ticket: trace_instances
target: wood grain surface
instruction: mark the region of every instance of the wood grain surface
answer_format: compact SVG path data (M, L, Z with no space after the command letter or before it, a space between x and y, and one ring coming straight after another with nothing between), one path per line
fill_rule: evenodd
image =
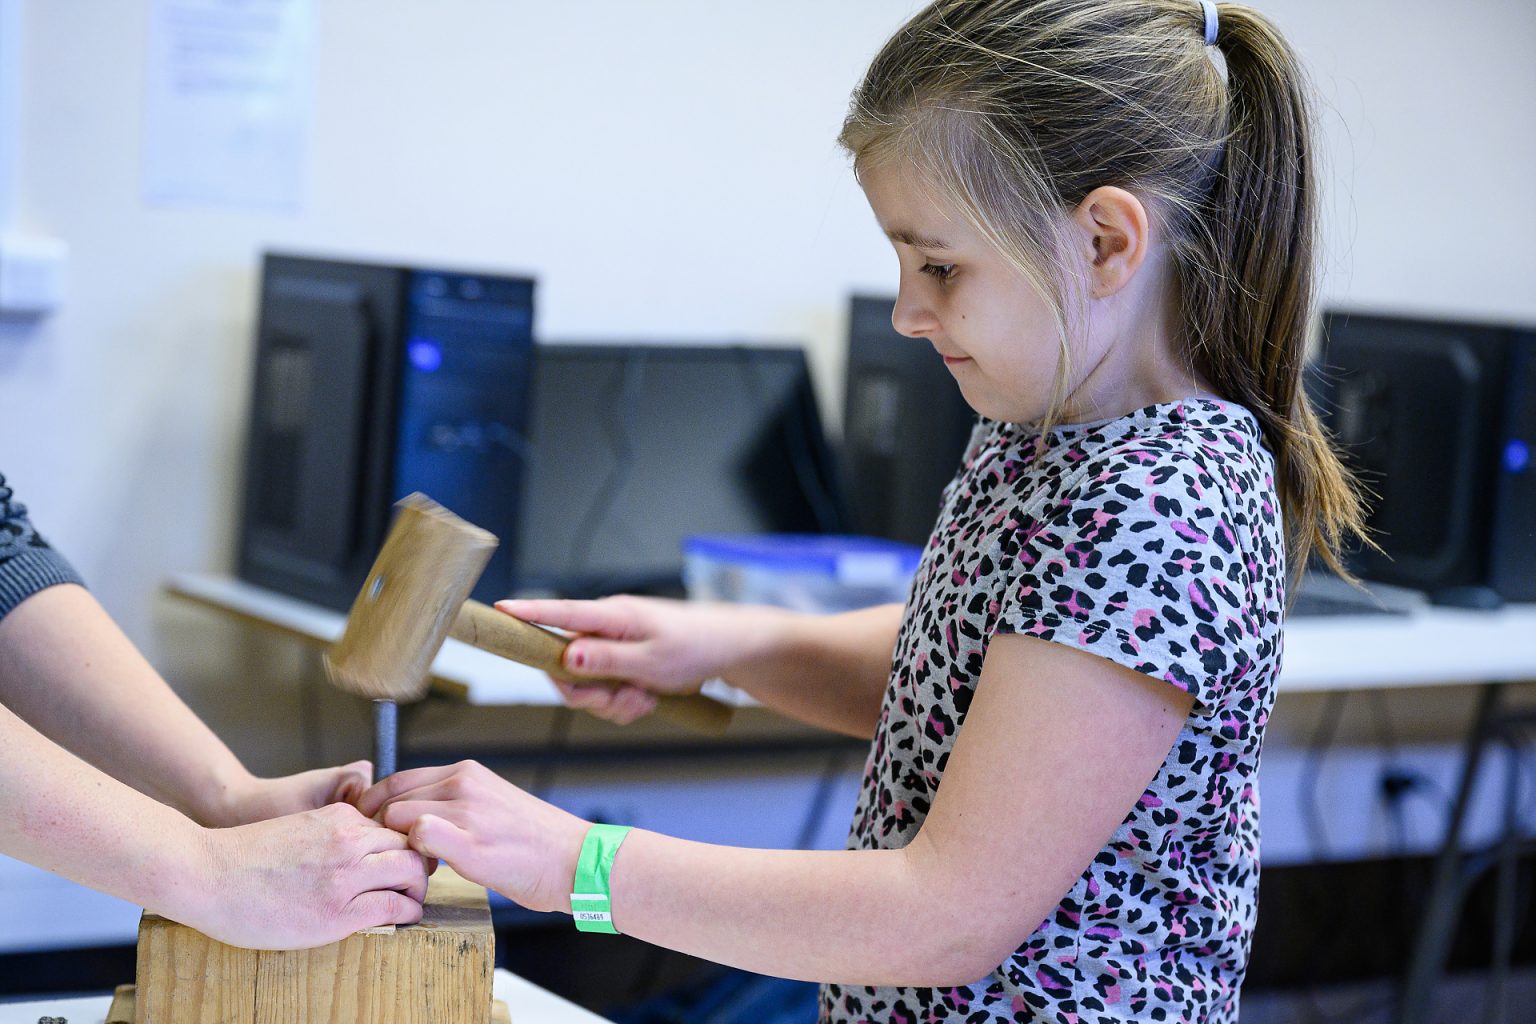
M124 985L116 987L104 1024L135 1024L136 996L136 989L134 985ZM493 1003L490 1019L492 1024L512 1024L509 1008L505 1002L496 999Z
M431 879L423 921L416 925L357 933L330 945L305 950L259 951L231 947L157 915L145 914L140 925L134 1017L136 1024L484 1024L491 1016L494 939L485 890L441 866Z

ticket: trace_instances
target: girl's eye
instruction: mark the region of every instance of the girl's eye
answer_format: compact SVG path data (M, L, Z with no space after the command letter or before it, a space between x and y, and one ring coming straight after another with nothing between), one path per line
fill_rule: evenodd
M942 282L950 279L954 272L954 264L937 265L932 263L923 265L920 269L920 272L933 276Z

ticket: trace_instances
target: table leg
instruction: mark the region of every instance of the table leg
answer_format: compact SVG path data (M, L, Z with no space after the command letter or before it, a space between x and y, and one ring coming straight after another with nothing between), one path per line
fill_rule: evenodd
M1435 865L1434 875L1399 1004L1399 1024L1429 1024L1435 986L1439 979L1458 920L1464 892L1460 877L1462 831L1483 754L1490 737L1500 698L1500 685L1496 683L1483 684L1473 729L1466 742L1458 788Z

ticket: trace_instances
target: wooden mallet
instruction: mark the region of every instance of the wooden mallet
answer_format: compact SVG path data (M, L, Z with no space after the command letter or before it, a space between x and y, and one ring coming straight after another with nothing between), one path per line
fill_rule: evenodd
M394 772L396 702L420 700L427 689L431 664L449 635L486 651L553 674L569 677L562 658L569 639L468 598L498 542L494 535L466 521L418 492L397 502L398 514L351 610L341 640L324 656L328 677L342 689L375 701L376 771L380 779ZM710 733L723 732L732 717L732 707L701 695L660 696L656 713L687 726ZM575 677L580 683L617 687L621 680Z

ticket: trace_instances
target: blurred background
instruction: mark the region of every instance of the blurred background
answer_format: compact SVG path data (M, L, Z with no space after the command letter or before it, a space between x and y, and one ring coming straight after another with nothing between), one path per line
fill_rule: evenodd
M650 412L689 404L654 370L660 351L739 386L745 364L762 409L733 426L746 439L785 430L789 454L768 479L790 502L742 498L685 533L855 533L897 545L921 539L870 504L881 482L913 476L885 510L937 500L921 488L959 455L942 441L899 439L886 415L903 402L954 434L951 400L930 395L932 371L879 354L906 342L888 332L897 266L835 141L850 91L884 39L922 5L900 0L534 4L518 0L0 0L0 468L35 523L193 706L255 770L272 774L367 754L367 712L319 677L314 636L335 620L254 613L241 584L335 613L323 587L356 587L347 558L372 560L363 521L385 515L407 467L398 426L414 407L411 390L456 354L498 344L445 297L502 303L503 355L526 367L505 421L511 441L437 433L431 443L521 465L515 496L486 514L506 518L508 589L574 592L627 583L670 593L683 583L677 539L640 526L637 540L677 554L659 581L617 555L563 540L537 575L519 575L555 524L658 522L669 471L700 475L686 423ZM1471 1019L1450 1007L1503 1006L1507 1020L1534 1020L1530 789L1522 738L1491 721L1479 705L1496 684L1501 711L1528 700L1536 675L1528 416L1536 391L1518 391L1536 348L1536 7L1525 0L1272 0L1263 6L1304 58L1322 102L1321 311L1341 326L1318 392L1397 512L1446 505L1420 533L1404 518L1393 536L1423 542L1371 574L1382 584L1372 608L1317 609L1290 643L1309 673L1288 693L1285 678L1267 740L1262 781L1266 865L1244 1020L1388 1020L1432 902L1427 897L1453 819L1462 822L1454 912L1440 920L1435 1019ZM428 701L405 722L404 757L479 756L577 813L719 842L766 846L841 846L863 762L863 749L745 710L732 732L709 744L655 726L620 731L552 708L547 697ZM504 964L615 1020L810 1019L805 988L756 984L622 938L574 941L568 925L497 909ZM262 354L304 334L304 302L350 308L357 345L390 347L395 369L352 363L358 394L393 394L396 418L360 428L353 457L374 451L388 478L336 484L343 498L264 461L252 442L281 430L280 365L262 378ZM130 979L136 911L14 862L0 862L0 996L100 990ZM1406 650L1391 631L1426 616L1472 635L1468 667L1355 676L1326 670L1335 649L1382 660ZM331 556L290 527L264 520L254 493L298 495L295 514L320 516L344 499L348 529L327 585L311 570ZM846 554L694 548L695 572L755 563L815 576ZM609 496L573 496L553 470L596 444L585 429L632 454L572 472ZM1515 767L1484 770L1453 818L1468 749L1494 746ZM304 408L335 407L336 381L305 363ZM1498 842L1510 852L1503 881L1459 870ZM1409 483L1393 466L1465 460L1465 471ZM571 393L607 357L605 391ZM319 312L313 337L338 332Z

